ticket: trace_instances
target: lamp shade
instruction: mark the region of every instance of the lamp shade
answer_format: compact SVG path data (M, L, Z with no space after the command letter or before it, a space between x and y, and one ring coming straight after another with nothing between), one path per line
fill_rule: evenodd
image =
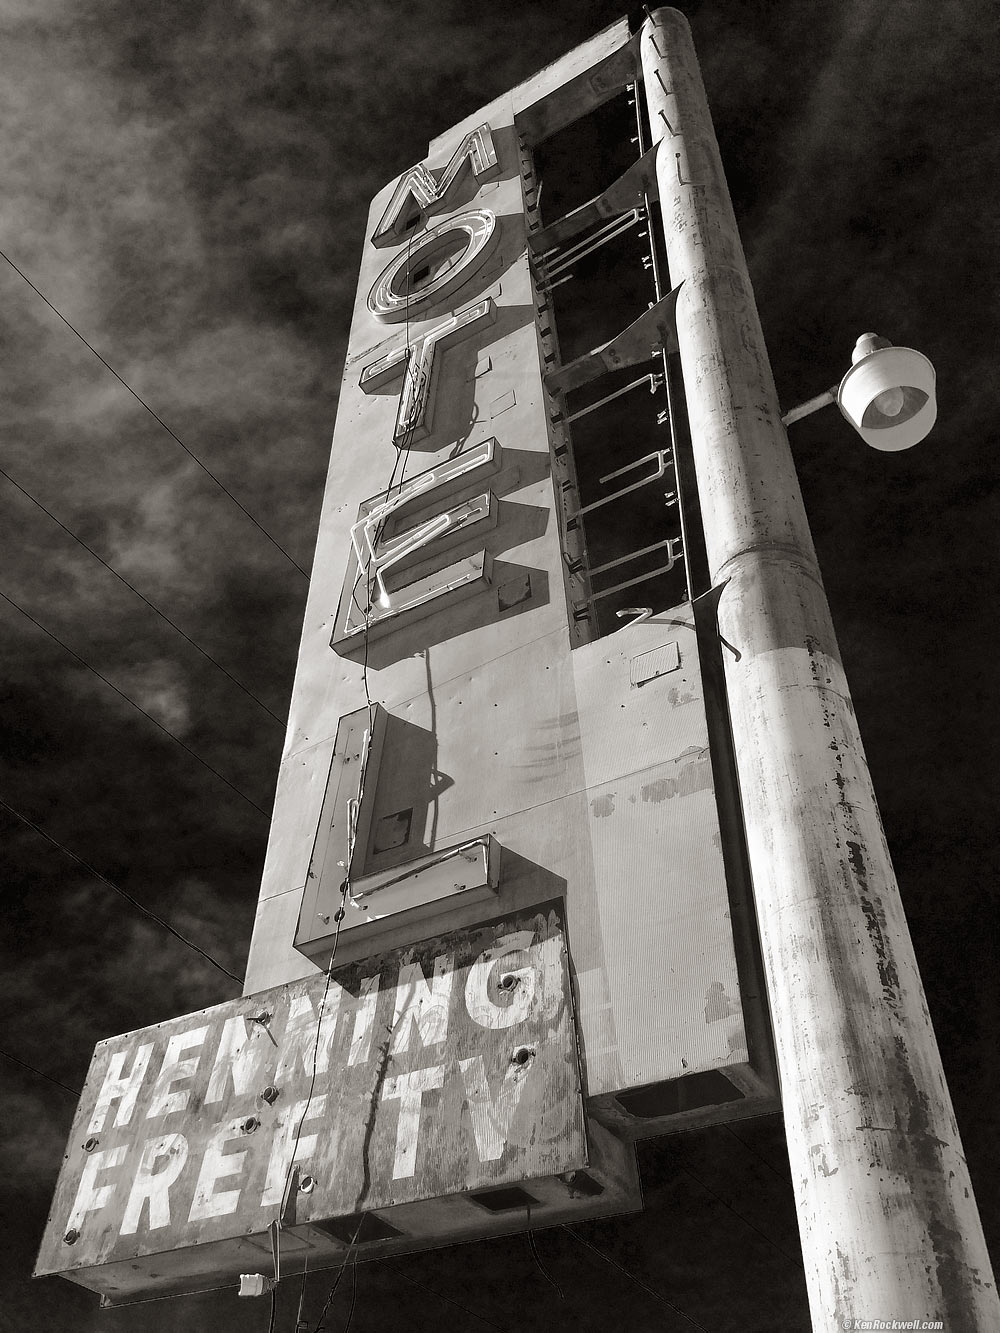
M859 337L853 356L854 363L841 382L837 394L837 403L844 416L866 443L879 450L898 451L911 447L925 438L936 421L935 372L930 360L914 349L893 346L873 333Z

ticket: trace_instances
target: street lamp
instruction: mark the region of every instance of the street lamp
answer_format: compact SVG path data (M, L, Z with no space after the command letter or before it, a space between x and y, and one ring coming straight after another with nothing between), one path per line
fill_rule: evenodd
M792 409L781 418L785 427L835 401L846 419L866 443L881 451L899 451L912 447L926 437L936 421L935 374L931 361L912 348L895 347L887 340L874 333L864 333L858 340L852 355L852 365L839 384Z

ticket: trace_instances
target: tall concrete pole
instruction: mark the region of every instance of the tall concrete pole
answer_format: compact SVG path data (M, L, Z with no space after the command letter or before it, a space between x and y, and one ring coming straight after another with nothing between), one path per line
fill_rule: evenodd
M645 22L640 39L645 93L654 142L670 284L682 285L677 307L678 337L711 579L726 586L718 608L725 660L727 693L780 1075L789 1154L814 1329L850 1328L852 1320L943 1320L945 1330L997 1333L1000 1310L981 1227L797 483L726 182L687 22L673 9L659 9Z

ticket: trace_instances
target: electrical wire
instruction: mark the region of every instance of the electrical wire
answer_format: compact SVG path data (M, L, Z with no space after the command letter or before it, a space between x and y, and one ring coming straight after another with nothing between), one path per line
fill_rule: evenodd
M354 849L355 821L350 820L344 880L341 886L341 904L335 913L336 929L330 957L325 970L326 977L316 1022L310 1083L302 1114L299 1120L288 1159L282 1191L282 1203L287 1193L303 1128L313 1099L317 1075L318 1051L324 1013L329 993L341 930L349 898L353 902L350 890L350 880ZM366 566L359 562L351 596L357 609L364 615L362 679L368 712L368 725L365 737L365 747L360 767L357 803L359 809L364 795L365 781L375 714L368 681L368 658L371 609L371 562L384 526L384 521L376 528L374 541L369 545ZM393 486L397 468L403 463L399 486L405 473L406 456L412 437L412 427L406 445L398 449L384 495L387 500ZM405 333L407 355L404 360L404 384L410 361L409 318L407 310ZM366 609L362 608L357 598L357 589L363 575L367 582ZM412 237L407 241L407 263L410 255Z
M527 1224L527 1238L530 1251L536 1266L543 1277L556 1292L561 1301L565 1301L565 1296L560 1286L550 1275L542 1263L538 1252L533 1229L531 1225L531 1215L530 1204L526 1204Z
M255 809L266 819L270 818L269 813L237 787L212 765L126 694L110 680L88 662L8 595L0 590L0 597L19 612L87 669L92 672L124 700L151 722L162 732L177 743L183 750L194 758L234 792Z
M308 1270L308 1260L309 1254L307 1249L304 1256L304 1263L296 1319L295 1333L308 1333L308 1326L303 1313L307 1286Z
M303 1127L313 1098L318 1069L318 1052L324 1014L329 993L342 923L346 914L345 909L348 888L346 879L342 891L342 901L340 907L335 914L337 925L333 944L325 975L325 982L316 1022L314 1040L310 1083L302 1114L298 1123L287 1165L282 1190L282 1203L288 1190Z
M4 478L86 551L188 643L193 647L280 725L284 726L286 720L274 713L271 709L168 616L86 542L68 527L52 512L1 467L0 474Z
M651 1287L602 1250L585 1239L570 1226L564 1224L562 1228L582 1245L595 1253L611 1266L615 1268L638 1287L674 1313L685 1320L702 1333L708 1333L704 1326L693 1317L681 1310L660 1293Z
M352 1300L347 1321L344 1328L343 1333L350 1333L350 1329L353 1319L357 1302L357 1259L355 1258L352 1264Z
M686 1163L682 1156L681 1161L681 1169L693 1179L703 1189L736 1217L763 1239L788 1261L804 1272L804 1267L801 1260L790 1254L773 1240L768 1234L758 1227L730 1204L695 1173Z
M308 580L309 575L207 466L125 380L103 356L39 289L5 252L0 249L0 257L16 272L44 303L97 358L114 377L166 432L204 473L225 493L236 506L276 549Z
M321 1333L323 1320L336 1293L348 1263L351 1262L352 1253L363 1223L365 1214L361 1214L343 1261L338 1271L337 1276L324 1304L312 1333Z
M112 1306L117 1310L153 1303L222 1292L232 1292L234 1286L230 1283L226 1285L189 1291L176 1291L137 1300L119 1301L111 1302L107 1297L102 1297L101 1308Z
M1 1049L0 1056L5 1059L26 1069L62 1089L77 1099L83 1094L79 1091L71 1088L57 1079L25 1061Z
M145 906L89 863L65 846L1 797L0 806L62 852L68 857L123 898L145 916L160 926L182 943L193 950L232 980L242 987L244 979L231 972L215 958Z
M724 1123L723 1128L742 1146L759 1160L780 1180L785 1184L789 1184L791 1180L790 1173L783 1173L779 1170L761 1153L744 1139L734 1132L728 1123Z
M498 1333L506 1333L502 1326L498 1325L460 1302L414 1279L407 1274L396 1268L390 1268L389 1272L402 1278L412 1285L446 1303L455 1307L472 1316L489 1327L498 1330Z

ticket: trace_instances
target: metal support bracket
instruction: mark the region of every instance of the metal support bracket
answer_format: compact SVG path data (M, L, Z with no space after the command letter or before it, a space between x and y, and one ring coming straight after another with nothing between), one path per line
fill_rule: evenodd
M549 225L529 235L528 246L533 255L542 255L564 244L582 231L602 219L614 217L645 206L647 201L658 198L655 167L658 144L645 152L611 185L602 193Z
M677 350L675 307L680 288L676 287L665 295L612 340L565 365L549 371L544 377L547 390L551 393L565 393L609 372L647 361L659 351L672 352Z

